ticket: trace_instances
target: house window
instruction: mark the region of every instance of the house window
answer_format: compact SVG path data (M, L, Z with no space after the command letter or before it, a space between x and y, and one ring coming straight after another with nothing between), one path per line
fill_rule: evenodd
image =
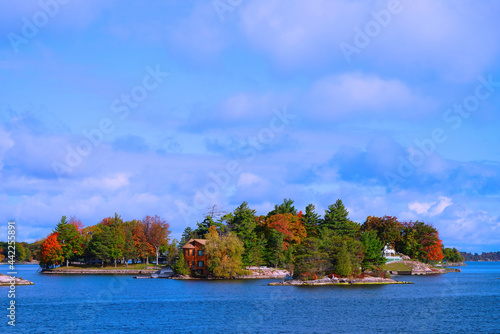
M202 250L198 250L197 253L198 256L203 256L204 255L204 251Z
M200 267L204 267L204 261L198 261L197 266Z

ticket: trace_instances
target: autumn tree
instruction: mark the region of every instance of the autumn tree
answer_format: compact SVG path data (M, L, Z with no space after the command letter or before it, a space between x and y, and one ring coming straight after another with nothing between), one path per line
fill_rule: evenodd
M166 221L166 220L157 215L153 217L147 216L143 219L143 223L146 228L146 239L149 244L154 248L156 255L156 265L158 265L160 248L168 243L168 239L170 234L171 233L169 229L170 225Z
M132 234L134 241L135 249L136 247L138 257L142 259L142 260L146 267L146 260L149 255L155 249L147 242L146 235L144 232L145 229L141 221L134 220L132 223L133 225Z
M62 246L58 243L58 233L51 233L44 242L42 246L40 260L40 265L45 268L54 265L59 265L64 259Z
M379 217L372 216L368 216L365 222L362 224L361 229L362 232L369 230L376 231L378 238L382 241L384 245L390 245L397 250L402 251L395 246L400 242L402 233L403 226L396 217L389 216Z
M244 249L244 244L236 235L230 232L226 235L220 236L215 227L213 226L206 235L207 242L205 245L205 250L208 256L207 266L210 272L216 277L229 278L243 274L242 265L242 256Z

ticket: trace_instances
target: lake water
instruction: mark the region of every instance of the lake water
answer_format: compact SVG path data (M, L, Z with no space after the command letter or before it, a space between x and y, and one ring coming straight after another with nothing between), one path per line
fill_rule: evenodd
M294 287L266 286L274 280L186 281L159 279L134 279L130 276L57 276L36 274L37 266L17 265L18 276L33 281L35 286L19 286L16 290L16 328L7 325L8 287L0 287L0 309L4 310L0 333L227 333L462 333L500 333L500 263L470 262L461 272L432 276L393 276L398 280L412 281L414 285ZM8 267L1 264L0 272L6 274Z

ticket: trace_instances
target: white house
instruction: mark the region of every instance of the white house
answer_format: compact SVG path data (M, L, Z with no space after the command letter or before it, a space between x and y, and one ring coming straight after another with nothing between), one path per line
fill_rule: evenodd
M390 245L386 245L383 250L382 253L383 257L386 259L386 263L391 262L398 261L402 261L403 259L399 256L397 256L395 251Z

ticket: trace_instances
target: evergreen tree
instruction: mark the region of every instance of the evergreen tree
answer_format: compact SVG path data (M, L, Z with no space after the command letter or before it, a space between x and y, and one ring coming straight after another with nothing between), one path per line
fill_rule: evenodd
M279 266L284 264L285 260L285 251L283 245L285 240L283 234L275 230L271 230L271 231L267 239L268 240L267 245L266 254L266 258L268 263L276 268Z
M174 270L176 274L183 275L185 276L190 275L190 270L187 264L186 264L183 252L181 251L179 254L178 258L173 266L173 270Z
M285 214L289 213L295 215L297 215L297 211L295 207L293 205L294 201L291 199L284 199L282 204L279 205L275 205L274 210L273 210L268 213L268 217L269 217L276 214Z
M304 240L297 248L294 264L294 278L310 278L315 275L319 277L323 276L328 268L331 267L331 262L328 257L328 255L321 246L320 239L312 237Z
M112 236L110 226L102 225L98 231L93 235L89 243L89 253L93 256L101 260L101 269L104 265L104 262L111 259L111 251L109 246L111 243Z
M302 216L302 220L306 229L307 235L310 236L317 236L317 231L318 227L320 224L321 220L321 216L315 212L315 206L312 204L307 205L307 206L305 210L305 214Z
M346 244L344 243L341 249L336 262L335 271L336 274L342 277L347 277L351 276L353 269L351 264L350 257L349 253L348 253Z
M348 219L348 212L340 199L338 199L335 204L329 206L325 213L324 217L319 226L324 229L329 229L333 231L340 236L345 236L353 238L357 238L359 235L359 231L360 227L359 224L355 223Z
M256 217L256 211L249 208L247 202L243 202L239 207L234 210L233 214L229 217L228 226L229 231L235 233L244 244L245 250L243 254L243 261L244 265L259 265L263 260L263 250L265 243L262 238L257 235L256 226L257 228Z
M378 266L384 264L385 260L382 255L382 251L384 246L381 240L377 237L377 233L374 231L365 231L361 236L361 242L363 246L364 257L362 263L362 268L365 269L370 265L374 265Z
M68 267L69 261L76 257L83 254L83 240L80 233L75 225L71 224L67 221L66 216L63 216L53 232L58 233L58 241L62 248L66 264L66 267Z

